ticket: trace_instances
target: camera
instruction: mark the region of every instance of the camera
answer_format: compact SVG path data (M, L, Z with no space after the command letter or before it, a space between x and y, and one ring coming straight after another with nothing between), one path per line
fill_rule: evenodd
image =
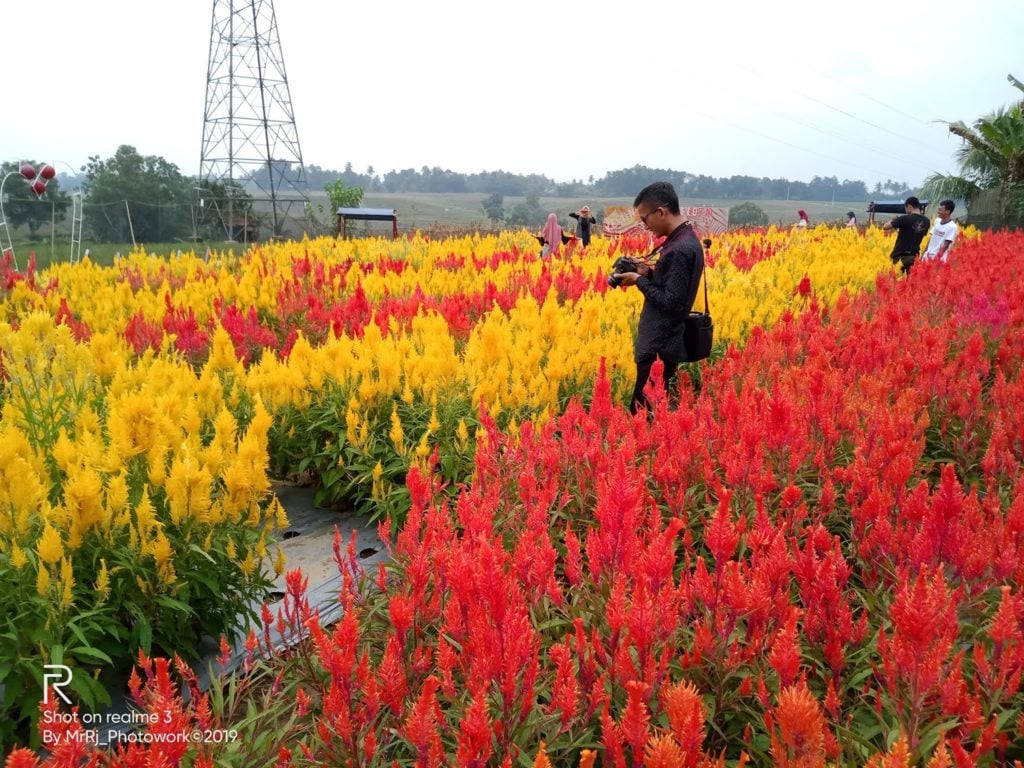
M624 273L636 272L638 268L638 262L626 256L621 256L615 260L612 266L612 274L608 277L607 282L610 287L618 287L622 284L620 275Z

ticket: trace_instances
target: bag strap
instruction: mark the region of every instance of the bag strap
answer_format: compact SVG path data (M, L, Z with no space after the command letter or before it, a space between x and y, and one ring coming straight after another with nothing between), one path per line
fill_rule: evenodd
M701 271L701 277L704 288L704 297L705 301L703 314L710 315L710 310L709 305L706 272L706 260L704 254L703 246L701 244L701 257L705 262ZM663 242L649 253L643 260L645 263L655 256L660 255L665 243Z
M703 246L700 249L700 261L706 262L700 270L700 282L705 284L705 310L702 312L710 316L711 316L711 306L708 302L708 263L703 254Z

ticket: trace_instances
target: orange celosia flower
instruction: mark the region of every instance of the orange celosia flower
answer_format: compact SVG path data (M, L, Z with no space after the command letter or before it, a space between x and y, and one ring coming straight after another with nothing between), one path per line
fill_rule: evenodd
M545 742L541 741L538 753L533 764L533 768L551 768L551 764L546 754L546 747Z
M650 739L645 750L643 764L644 768L678 768L685 765L686 755L670 734L664 734Z
M696 765L704 740L704 728L706 713L702 698L697 688L689 681L681 681L665 689L663 696L663 705L668 716L674 738L687 757L686 766Z
M870 758L865 768L910 768L911 764L907 740L905 735L902 733L889 752L876 754Z
M952 768L952 763L946 743L944 738L939 743L931 759L927 764L927 768Z
M779 729L779 736L773 734L771 751L778 767L783 768L822 768L825 764L825 720L822 708L803 682L785 689L779 694L778 703L774 711L774 717Z

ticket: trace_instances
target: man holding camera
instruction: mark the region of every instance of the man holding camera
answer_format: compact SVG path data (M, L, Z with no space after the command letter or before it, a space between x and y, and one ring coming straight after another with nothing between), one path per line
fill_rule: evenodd
M663 381L667 391L676 374L679 363L688 360L684 339L685 322L693 306L704 268L703 248L692 227L681 215L678 198L673 186L667 182L654 182L640 191L633 204L637 217L654 236L666 238L651 255L659 257L654 267L637 262L635 270L612 275L613 281L624 286L636 286L644 296L634 351L637 375L630 408L632 413L649 405L644 393L654 361L660 357L664 365Z
M920 245L930 226L929 219L922 214L920 201L915 195L906 199L904 207L906 214L899 216L893 216L891 220L883 224L883 231L897 230L897 235L891 255L892 263L901 263L901 270L902 274L908 274L920 252Z

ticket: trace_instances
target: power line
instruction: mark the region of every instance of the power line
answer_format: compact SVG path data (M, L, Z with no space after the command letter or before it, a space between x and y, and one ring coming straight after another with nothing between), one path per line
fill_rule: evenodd
M844 134L786 114L758 101L757 106L782 118L822 133L834 136L853 146L857 146L870 152L887 156L898 161L915 165L934 173L934 168L918 160L896 154L888 150L859 143Z
M808 94L790 85L783 86L809 101L813 102L844 116L906 141L910 142L918 146L922 146L920 138L908 136L892 130L886 127L865 119L816 97ZM761 77L767 79L765 75L739 62L731 62L736 66ZM929 146L932 151L939 153L945 151Z
M792 148L805 153L814 155L857 169L881 176L885 176L887 172L854 163L823 153L793 143L755 130L742 125L738 125L712 114L712 118L735 129L747 132L760 137Z

